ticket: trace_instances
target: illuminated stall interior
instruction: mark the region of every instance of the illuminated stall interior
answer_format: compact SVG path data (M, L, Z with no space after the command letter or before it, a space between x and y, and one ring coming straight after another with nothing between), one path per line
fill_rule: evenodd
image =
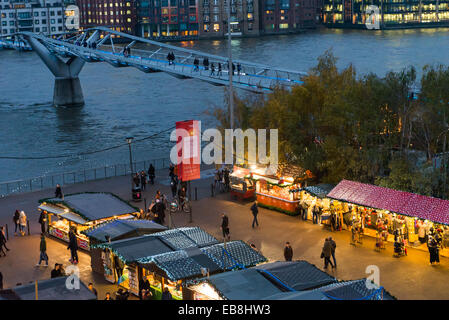
M178 300L185 299L190 299L189 292L185 290L185 280L203 277L215 273L252 266L267 260L243 241L232 241L227 243L226 247L215 238L198 227L174 229L134 238L99 244L93 247L103 250L105 277L108 281L118 284L137 296L145 280L149 283L154 299L160 299L164 288L168 288L173 298Z
M344 224L349 225L361 226L365 235L376 237L380 233L384 234L387 241L394 241L394 235L401 237L407 245L422 249L427 250L425 242L432 229L436 232L440 232L443 240L444 248L440 250L440 254L448 256L449 251L448 247L449 239L449 201L441 199L396 190L347 180L343 180L327 195L339 210L344 213Z
M310 172L296 166L279 164L277 168L277 172L272 172L270 167L251 167L251 177L256 183L256 194L258 205L264 207L292 215L298 215L298 205L300 201L300 194L292 191L305 186L307 180L313 177Z
M67 242L69 241L69 231L73 230L77 238L79 248L89 251L89 238L81 232L105 222L120 219L133 219L138 210L134 207L130 206L127 202L112 194L108 193L80 193L66 195L64 199L56 198L51 198L40 200L39 212L45 212L48 218L46 222L49 235Z
M307 220L312 220L312 210L314 206L321 207L323 212L325 213L330 211L330 200L326 195L336 186L332 184L320 184L311 186L290 190L294 193L299 193L300 205L304 206L307 210Z
M251 169L237 166L234 166L231 174L230 175L230 183L231 195L236 197L240 199L249 199L254 197L255 193L255 182L251 178L250 170Z

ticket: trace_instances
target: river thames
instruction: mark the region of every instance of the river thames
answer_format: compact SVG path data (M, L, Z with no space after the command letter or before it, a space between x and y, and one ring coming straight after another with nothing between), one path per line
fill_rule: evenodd
M127 136L141 138L174 126L175 121L190 119L201 119L203 129L214 125L214 118L205 112L213 107L223 105L225 89L195 80L180 80L163 73L146 74L133 68L115 68L105 63L86 64L80 75L86 105L81 108L55 108L51 106L54 78L35 53L0 50L0 148L2 156L37 157L92 151L124 143ZM398 70L413 64L419 71L427 64L448 64L449 29L437 29L390 30L382 31L321 29L301 34L255 38L235 39L232 43L233 58L241 59L299 71L307 71L316 64L317 57L331 48L338 59L338 66L342 68L352 63L359 74L373 72L381 76L390 70ZM54 173L128 162L128 151L126 146L106 152L84 157L74 157L64 160L0 160L0 182L47 175ZM171 146L167 134L134 145L134 158L138 160L166 157ZM173 43L173 44L219 55L227 55L227 44L225 40L201 40L203 41Z

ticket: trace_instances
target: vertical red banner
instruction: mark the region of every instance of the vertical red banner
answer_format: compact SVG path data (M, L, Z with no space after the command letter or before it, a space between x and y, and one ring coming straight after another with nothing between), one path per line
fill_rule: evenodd
M186 121L182 121L176 122L177 149L178 153L178 176L180 180L185 181L200 179L201 152L200 151L200 121L192 120L188 120Z

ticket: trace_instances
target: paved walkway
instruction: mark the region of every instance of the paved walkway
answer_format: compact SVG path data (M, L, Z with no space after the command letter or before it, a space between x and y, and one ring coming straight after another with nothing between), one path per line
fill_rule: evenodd
M229 215L231 239L240 240L255 244L270 261L283 260L283 247L286 240L292 244L295 259L304 259L322 268L324 263L320 258L321 248L325 237L331 236L336 240L338 269L334 270L329 268L328 272L339 279L346 280L366 278L365 270L368 265L377 265L380 270L380 282L388 291L399 299L447 299L449 295L449 259L442 257L440 266L429 266L428 253L423 251L410 249L407 257L393 258L393 247L389 243L385 251L379 252L374 251L374 240L366 237L362 246L356 247L349 244L350 234L345 231L333 233L324 228L281 213L260 208L258 219L261 227L251 229L252 216L249 208L251 204L246 202L239 202L231 199L229 194L220 194L210 198L210 186L211 178L192 182L192 188L197 187L199 201L193 201L193 223L189 223L189 216L184 213L173 214L173 221L176 227L185 226L200 226L221 240L221 232L219 228L221 220L221 212L225 212ZM10 240L8 244L11 250L6 258L0 258L0 269L4 277L5 287L12 287L18 282L26 283L33 280L49 278L50 270L35 268L39 253L38 233L41 228L38 224L37 201L42 198L52 196L53 190L46 190L38 192L11 196L0 200L0 225L7 223L11 229L13 211L17 208L25 210L30 218L32 236L16 237L10 234ZM129 198L129 177L119 177L70 186L64 188L65 194L83 191L106 191L113 192L125 199ZM81 279L86 282L92 281L99 292L99 297L103 298L106 291L114 292L115 286L108 284L101 276L93 275L90 269L90 260L87 253L80 253ZM63 243L56 240L47 239L47 243L51 266L57 261L68 265L69 252ZM170 194L168 186L157 184L143 193L150 202L158 188L164 193ZM143 208L143 201L135 205Z

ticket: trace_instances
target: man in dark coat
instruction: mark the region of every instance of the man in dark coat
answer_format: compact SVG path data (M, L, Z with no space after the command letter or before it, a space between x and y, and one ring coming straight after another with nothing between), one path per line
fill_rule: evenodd
M60 198L63 199L63 195L61 187L58 183L56 186L55 192L55 196L56 198Z
M161 300L173 300L172 296L170 292L167 287L165 287L163 292L162 295Z
M286 242L284 250L284 257L286 261L292 261L293 254L293 250L289 242Z
M223 213L222 216L222 220L221 227L223 235L223 238L228 240L228 241L230 240L229 229L229 220L227 216Z
M330 238L329 236L329 241L331 245L332 250L331 251L332 258L334 263L334 268L337 268L337 265L335 255L336 247L336 243L331 236Z
M39 221L39 222L41 225L41 233L45 234L46 232L46 224L47 218L46 213L42 210L40 214Z
M74 264L76 264L79 262L77 253L78 247L77 240L76 236L72 230L70 230L69 235L69 244L67 248L68 249L70 249L71 254L71 258L72 259L68 260Z
M147 177L145 172L146 171L142 170L140 176L141 183L142 187L142 190L143 192L146 188L147 181L146 177Z
M328 268L328 264L330 264L333 269L334 267L334 266L331 261L330 258L332 254L332 246L330 240L329 242L329 238L326 238L323 246L322 251L321 257L324 258L324 268L326 269Z
M257 200L256 200L251 207L251 209L253 216L252 228L256 227L255 226L255 223L258 227L259 226L257 218L258 212Z
M153 185L154 185L155 171L155 169L153 165L151 163L148 170L148 175L150 183Z

